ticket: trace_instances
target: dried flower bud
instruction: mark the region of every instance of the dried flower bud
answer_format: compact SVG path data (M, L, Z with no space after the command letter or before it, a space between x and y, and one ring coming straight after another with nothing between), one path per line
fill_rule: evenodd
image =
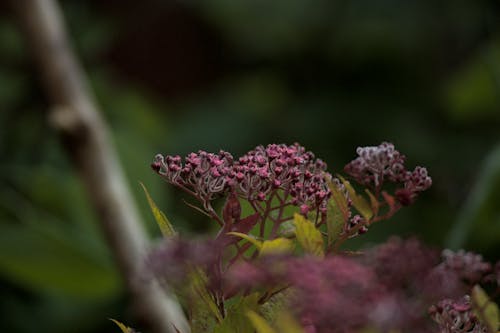
M414 171L409 174L409 176L404 185L404 188L408 190L413 193L421 192L427 190L432 184L432 179L428 175L427 169L423 167L417 166Z
M432 319L439 325L440 333L486 333L488 332L487 328L483 326L473 312L470 297L467 295L462 298L457 300L447 299L441 301L437 304L430 307L429 312Z

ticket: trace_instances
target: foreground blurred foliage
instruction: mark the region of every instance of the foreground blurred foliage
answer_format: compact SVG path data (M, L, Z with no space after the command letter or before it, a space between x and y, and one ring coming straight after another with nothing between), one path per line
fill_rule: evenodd
M419 207L406 210L391 223L373 227L369 235L356 241L359 245L384 239L390 234L417 234L430 243L466 247L496 260L500 251L499 172L498 154L500 111L499 4L495 1L409 1L403 5L391 0L323 1L240 1L218 0L181 2L156 0L140 5L131 1L93 1L63 0L63 6L76 49L92 79L92 85L112 130L133 191L143 212L149 209L137 182L144 182L157 202L183 230L202 231L209 228L203 219L154 179L148 167L151 155L160 150L182 154L200 148L217 151L220 147L239 154L262 142L301 142L336 169L352 158L352 147L389 139L411 154L411 158L427 166L434 178L433 190L420 199ZM69 164L42 111L48 107L25 46L5 4L0 4L0 297L0 330L19 332L104 332L112 325L102 318L125 313L122 287L80 183Z
M370 204L348 182L333 178L326 192L316 192L314 202L297 203L296 184L311 190L321 185L321 177L332 178L328 173L310 168L310 164L295 154L288 158L293 148L281 150L284 154L276 155L276 145L270 145L265 149L234 161L223 151L219 155L189 154L184 165L178 156L157 157L152 167L171 185L183 188L204 203L202 208L214 222L223 222L217 235L204 240L187 240L180 237L144 188L151 209L165 239L148 257L146 269L175 291L187 311L192 333L213 332L217 333L332 332L451 332L482 332L497 333L500 320L499 308L495 302L500 288L500 261L493 265L484 261L482 256L471 252L444 250L439 260L438 251L427 247L416 239L403 240L395 236L385 243L358 253L338 251L339 245L349 238L361 235L361 229L388 218L403 205L411 204L407 195L414 190L413 199L430 185L432 179L419 167L411 175L401 170L404 159L387 144L376 147L366 147L345 169L357 182L361 181L376 193L366 190ZM399 182L404 179L404 189L395 190L396 197L380 191L384 182ZM222 212L223 219L209 204L217 196L228 196ZM301 214L284 215L284 206L299 204ZM240 203L248 202L253 210L251 215L242 214ZM123 333L133 333L137 331L115 321ZM330 228L328 220L340 224L341 228ZM354 211L363 212L363 218L351 215ZM266 232L265 224L274 226ZM214 188L205 184L222 184ZM486 286L489 294L480 286Z

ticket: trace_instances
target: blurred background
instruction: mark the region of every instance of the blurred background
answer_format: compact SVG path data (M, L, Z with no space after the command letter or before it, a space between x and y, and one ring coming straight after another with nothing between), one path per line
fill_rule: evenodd
M407 166L426 165L434 181L432 189L421 196L415 205L400 212L391 220L372 227L368 234L351 242L352 248L382 241L390 235L417 236L434 246L470 249L484 254L491 261L500 259L500 5L497 1L431 0L272 0L137 1L123 0L93 1L60 0L76 52L90 77L93 88L113 136L130 185L151 236L159 236L138 183L143 181L161 208L183 233L207 232L210 228L208 221L181 202L178 193L151 172L149 165L155 153L183 154L200 149L213 150L225 149L239 156L258 144L299 142L328 163L330 172L341 172L344 165L355 157L355 147L390 141L408 157ZM123 287L81 183L46 118L48 102L23 39L6 4L0 2L0 332L110 332L116 330L106 318L111 317L126 321L130 311Z

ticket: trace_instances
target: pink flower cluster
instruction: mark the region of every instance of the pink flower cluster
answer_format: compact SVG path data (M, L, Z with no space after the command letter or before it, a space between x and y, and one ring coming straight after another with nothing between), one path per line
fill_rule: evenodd
M388 142L384 142L378 146L360 147L356 150L358 157L346 165L344 170L358 182L373 189L377 193L379 193L384 182L389 182L403 185L396 192L396 196L400 202L404 205L410 204L418 193L428 189L432 184L432 180L428 175L426 168L418 166L412 171L408 171L405 167L405 156L395 149L394 145Z
M170 183L187 191L201 200L206 209L214 198L229 192L234 192L240 197L250 201L264 201L268 199L270 194L277 189L283 190L285 199L290 199L286 202L300 207L304 214L313 209L318 209L322 212L326 212L326 202L330 195L330 191L327 184L327 178L332 176L326 173L326 164L319 159L315 159L314 154L305 150L305 148L297 144L288 146L283 144L271 144L266 147L260 145L235 161L231 154L221 150L218 154L201 151L189 154L183 162L180 156L164 156L158 153L151 167L159 174Z
M271 144L266 147L259 146L240 158L234 167L238 191L246 199L264 201L274 189L283 189L286 195L291 197L290 203L297 206L307 205L307 209L319 208L324 211L326 210L326 200L331 196L326 180L329 176L326 172L326 163L319 159L315 159L314 154L298 144L287 146L283 144Z
M173 156L170 155L164 156L160 154L156 155L151 167L165 179L170 183L183 189L200 199L206 208L213 199L227 191L230 186L233 173L233 158L231 154L221 150L218 154L210 153L203 151L196 153L190 153L186 158L183 164L181 157L177 155Z

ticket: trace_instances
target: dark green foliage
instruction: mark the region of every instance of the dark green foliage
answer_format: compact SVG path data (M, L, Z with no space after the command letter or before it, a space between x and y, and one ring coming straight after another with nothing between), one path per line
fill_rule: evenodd
M204 217L182 203L182 197L159 182L147 167L147 161L161 148L180 155L199 148L216 151L221 148L239 154L262 142L301 142L337 170L353 157L352 147L388 140L411 154L409 164L419 162L427 166L435 181L432 190L419 198L419 205L402 212L391 222L373 226L367 236L352 241L359 245L387 238L387 234L417 234L429 242L442 245L452 229L452 245L475 250L496 261L500 252L498 163L494 162L500 123L499 7L496 1L406 1L332 1L318 0L242 1L220 0L180 2L152 1L145 5L130 1L92 1L66 0L62 2L75 47L91 78L91 85L110 125L131 186L150 230L160 236L151 221L148 204L137 182L143 181L158 205L181 230L203 231L211 227ZM31 332L107 332L113 327L105 318L125 313L121 286L82 187L43 113L48 105L22 39L5 4L0 4L0 314L0 331Z

